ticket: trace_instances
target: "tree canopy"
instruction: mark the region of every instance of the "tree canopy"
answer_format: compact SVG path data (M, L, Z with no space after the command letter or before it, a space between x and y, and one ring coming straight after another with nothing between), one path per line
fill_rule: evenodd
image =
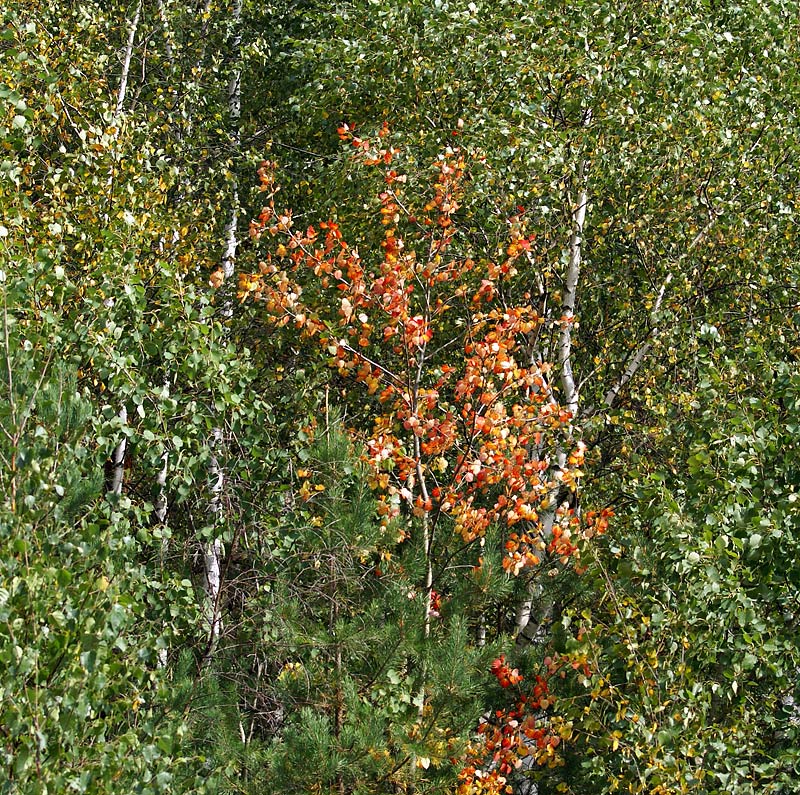
M792 792L798 769L798 406L797 118L800 18L793 2L687 2L348 0L332 6L314 3L10 0L0 14L0 753L7 793L366 793L741 795Z

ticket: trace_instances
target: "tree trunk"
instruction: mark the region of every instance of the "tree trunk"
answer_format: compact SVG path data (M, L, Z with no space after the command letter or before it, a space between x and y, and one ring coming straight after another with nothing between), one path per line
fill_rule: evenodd
M588 186L589 160L581 160L577 170L577 196L570 208L571 233L567 247L567 262L561 299L560 328L556 345L556 356L560 371L560 381L563 403L570 413L572 420L578 417L580 404L580 389L575 377L572 358L572 340L579 281L583 263L583 239L589 195ZM534 602L541 594L541 587L534 577L528 584L525 595L517 606L515 626L517 644L524 645L538 640L544 618L552 612L553 604L545 605L538 613L539 619L533 622ZM543 540L551 536L563 495L560 474L567 466L567 451L560 444L556 453L555 467L551 464L549 474L553 484L546 501L546 506L539 516L540 530ZM547 382L542 379L550 403L557 403ZM531 351L531 363L538 362L538 351ZM541 455L542 450L531 450L532 457L537 458ZM584 127L591 123L591 112L584 119Z
M124 110L133 51L142 8L142 0L139 0L133 17L128 26L128 34L122 60L119 84L116 97L115 108L115 118L118 122ZM108 491L118 496L121 495L124 476L125 457L127 448L127 437L123 434L112 455L110 478L108 486ZM118 413L122 426L127 424L127 409L123 404ZM113 183L113 173L109 178L109 188ZM113 307L113 299L109 298L110 303Z
M203 558L204 568L204 584L209 614L209 631L207 659L212 655L222 628L221 608L222 562L224 555L224 546L221 538L217 535L205 546ZM227 48L234 63L228 85L228 106L230 145L238 156L240 145L241 90L241 30L242 0L234 0L231 23L232 31ZM219 532L224 507L225 473L218 454L224 441L222 429L218 425L212 433L210 465L209 466L212 496L209 507L215 534ZM234 277L238 244L238 181L234 170L230 215L225 227L225 241L221 266L225 282L229 282ZM228 298L221 309L227 318L232 312L232 303Z
M115 108L115 116L120 116L123 112L127 91L128 80L129 76L133 50L142 8L142 0L139 0L132 20L129 26L128 37L123 56L120 80Z

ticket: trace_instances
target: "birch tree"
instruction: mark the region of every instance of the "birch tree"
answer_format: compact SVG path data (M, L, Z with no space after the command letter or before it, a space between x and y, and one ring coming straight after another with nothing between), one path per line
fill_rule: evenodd
M27 5L11 4L1 63L3 109L14 112L1 132L10 148L0 176L1 241L13 272L3 268L7 386L0 401L4 418L18 400L15 391L24 385L27 425L2 421L3 431L39 452L21 480L2 481L3 526L13 532L3 547L5 615L14 637L4 634L2 650L20 649L19 660L7 660L3 691L28 694L4 706L3 724L11 733L6 748L9 779L22 791L37 786L102 792L115 785L144 792L171 789L179 739L186 729L165 687L182 648L202 655L207 637L187 560L180 555L197 528L196 517L208 518L208 438L212 417L222 413L233 437L243 438L245 424L256 448L269 449L260 434L265 412L251 389L253 371L213 317L207 269L197 276L189 271L220 238L208 231L200 243L185 229L191 214L180 193L185 162L163 148L165 128L182 125L172 92L157 91L164 55L153 46L153 29L162 30L163 17L153 20L146 5L105 10L95 6L41 8L35 18ZM181 786L193 786L198 768L182 754ZM105 458L112 500L97 497ZM24 564L24 550L10 547L15 536L44 566ZM23 485L30 503L21 514L16 499L6 500ZM253 453L247 463L253 473L262 457ZM171 46L177 70L183 53ZM231 468L241 484L241 463ZM20 621L32 628L19 633Z
M535 359L551 366L539 388L552 395L553 405L567 405L575 432L587 442L591 487L571 494L561 514L636 499L625 475L642 456L654 467L670 458L664 422L672 394L690 395L697 382L690 363L699 324L707 321L741 334L758 314L754 284L769 283L777 296L791 291L790 269L765 264L791 261L788 226L777 219L794 215L787 158L775 144L780 130L791 125L791 106L772 100L793 93L790 13L785 5L728 9L691 8L679 21L659 4L611 6L602 3L534 4L401 6L377 10L353 2L322 22L288 20L303 30L291 40L289 59L313 91L294 86L286 113L313 147L295 160L325 176L323 206L336 186L336 221L363 234L360 256L382 241L367 234L356 177L344 157L327 166L317 156L331 153L329 117L344 118L358 148L377 118L390 118L394 147L410 147L423 164L427 155L460 145L482 157L486 169L472 174L455 218L491 260L507 228L522 222L532 240L520 278L503 287L507 306L527 291L545 323L530 337ZM530 624L530 597L521 583L522 606L500 630L529 625L533 636L540 621ZM545 579L546 589L559 594L579 587L566 578ZM379 383L398 374L381 360L373 375ZM352 342L330 355L345 364L358 346ZM560 607L546 621L562 632ZM360 26L364 36L342 34ZM348 295L354 318L359 308ZM770 72L773 54L780 66ZM281 262L274 274L288 273Z
M0 394L3 517L0 644L6 757L11 786L85 790L247 787L492 791L542 789L724 792L790 789L796 747L792 477L796 336L796 197L797 22L794 5L776 1L730 7L599 2L344 3L324 14L285 5L159 3L12 5L4 12L0 184L4 353ZM333 462L321 442L330 416L340 416L355 445ZM106 458L109 497L95 493Z

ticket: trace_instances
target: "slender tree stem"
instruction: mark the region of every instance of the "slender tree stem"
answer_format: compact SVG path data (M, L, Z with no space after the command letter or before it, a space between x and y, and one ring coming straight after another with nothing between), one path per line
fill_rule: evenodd
M138 1L135 12L128 29L128 37L123 56L120 80L116 98L115 115L120 116L123 111L126 98L128 83L133 50L141 13L142 9L143 0Z

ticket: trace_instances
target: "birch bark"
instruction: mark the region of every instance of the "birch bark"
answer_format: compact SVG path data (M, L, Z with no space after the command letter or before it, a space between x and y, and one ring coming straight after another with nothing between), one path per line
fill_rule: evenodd
M224 552L223 540L218 533L222 523L224 508L223 501L226 479L220 456L224 443L224 435L221 427L217 426L212 433L209 473L211 482L210 518L215 529L215 537L205 545L203 557L204 573L204 586L209 614L209 632L207 658L212 655L222 629L221 607L222 563ZM241 144L240 124L241 114L241 81L242 75L241 56L242 34L241 30L242 0L234 0L231 16L231 33L227 48L233 62L227 90L230 145L237 155ZM226 283L234 277L238 244L238 181L234 170L232 178L231 205L230 214L224 230L225 240L221 266ZM226 318L232 313L232 303L227 299L221 309Z
M120 76L115 105L115 122L119 121L124 111L132 57L142 9L142 0L139 0L132 18L128 26L128 33L122 59ZM111 479L109 491L117 496L121 495L124 477L124 465L127 446L127 439L123 434L114 451L112 457ZM122 404L118 413L122 427L127 423L127 408ZM109 186L113 185L113 173L109 178ZM108 299L113 303L114 299Z
M142 0L138 1L135 12L128 29L128 35L122 61L120 81L117 94L115 109L115 116L119 117L123 113L127 92L128 82L133 51L143 4Z
M605 406L609 408L613 405L622 389L634 376L641 366L650 350L655 339L659 333L658 320L657 316L663 301L666 290L672 279L672 273L669 273L665 279L658 294L651 313L651 328L646 339L633 354L619 379L606 393L603 402Z
M123 434L114 451L112 458L112 471L109 492L118 496L121 496L124 477L125 456L127 445L127 437ZM127 422L127 408L123 405L120 409L118 415L120 422L123 427Z
M227 89L230 132L230 144L235 154L238 154L241 144L240 122L241 118L241 81L242 77L241 62L242 30L241 32L242 0L234 0L232 15L232 34L229 47L234 63ZM237 229L238 225L238 206L239 196L237 179L234 172L230 214L225 229L225 249L222 261L223 272L226 280L234 277L236 254L239 242Z
M557 357L561 373L561 382L565 403L573 418L578 417L579 391L575 381L572 362L572 335L575 318L575 308L577 296L577 290L582 264L582 246L588 198L587 178L588 162L582 161L578 169L578 189L577 200L572 210L572 231L569 243L569 255L562 298L559 339L557 350Z
M580 390L575 377L572 356L573 333L576 317L575 313L579 283L583 262L583 237L589 200L588 181L589 161L583 158L577 168L577 192L575 201L571 203L570 214L571 231L567 247L567 261L561 298L561 313L555 354L560 373L560 382L564 404L574 421L579 415ZM525 595L518 604L515 619L516 643L522 645L534 642L540 634L543 623L552 614L553 604L546 604L541 611L537 620L533 621L534 603L541 595L541 587L535 577L527 583ZM540 514L541 533L544 540L551 536L559 507L562 489L560 477L567 464L567 453L562 444L557 450L555 465L550 467L550 478L554 484L548 496L546 509ZM555 404L556 400L547 381L542 377L543 388L548 394L549 403ZM538 364L539 352L535 349L531 353L531 364ZM591 122L592 116L590 110L584 118L583 126L587 127ZM538 460L542 450L531 450L532 457Z

